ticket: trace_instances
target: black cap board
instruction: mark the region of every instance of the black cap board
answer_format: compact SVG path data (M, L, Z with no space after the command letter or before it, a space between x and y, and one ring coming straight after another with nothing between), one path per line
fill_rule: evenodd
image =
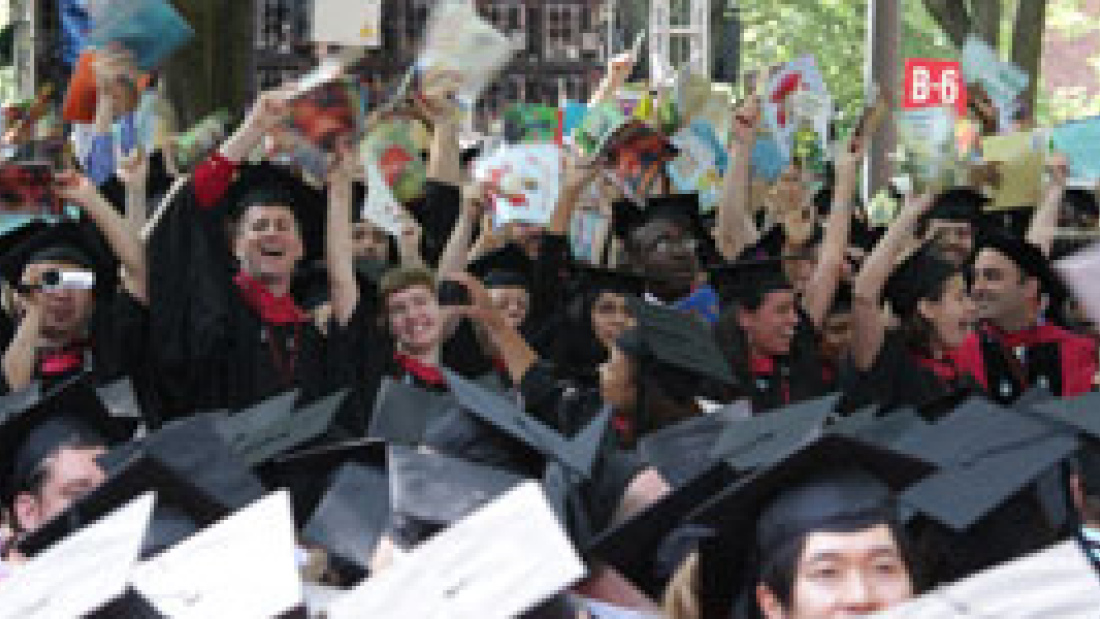
M388 456L390 491L395 532L407 546L416 545L522 482L522 477L510 472L476 464L459 459L400 446L392 446Z
M281 454L319 440L331 429L337 412L347 396L347 390L342 390L319 399L301 408L294 408L299 394L295 391L272 397L246 410L223 418L218 427L228 443L249 466L257 466Z
M590 265L581 264L573 266L573 277L578 291L593 292L614 292L641 297L646 289L644 279L636 274L620 270L603 268Z
M386 377L382 381L376 396L367 435L393 444L418 445L423 441L427 429L433 421L440 418L456 405L454 398L447 394L434 393L402 381Z
M984 208L991 200L975 189L964 187L958 187L943 191L936 196L925 218L929 220L939 220L977 223L981 218Z
M793 286L784 271L782 258L767 258L754 260L742 260L713 267L710 271L711 281L725 304L741 302L751 296L762 295L771 291L793 290Z
M79 268L91 270L95 275L97 289L107 290L117 278L117 261L107 247L105 241L88 221L63 220L40 228L33 228L34 233L26 235L0 258L0 277L16 287L21 283L23 273L29 264L48 261L70 263Z
M469 271L481 279L488 288L501 287L521 287L529 289L533 282L535 262L515 243L511 242L498 249L489 252L473 261L468 267Z
M929 297L948 279L961 272L959 268L937 256L931 246L924 245L909 256L897 266L886 282L883 294L897 316L910 316L915 312L920 299Z
M589 476L602 444L610 416L610 409L605 409L586 427L571 438L566 436L529 415L503 396L485 389L449 370L443 370L452 394L465 410L549 458L556 460L569 468L572 472L585 478Z
M650 360L729 386L735 385L735 380L728 361L718 346L712 331L704 322L690 318L682 312L631 298L631 308L638 323L636 328L624 333L619 342L620 348L633 358Z
M790 406L772 411L767 414L748 418L731 424L719 437L712 450L712 456L728 462L736 471L748 471L774 463L797 447L820 435L841 397L838 392L815 399L803 401Z
M639 441L638 448L639 454L656 469L671 486L678 488L713 466L717 460L713 454L715 444L719 437L751 414L749 405L743 401L719 409L712 413L695 416L674 425L664 427L648 434Z
M1062 296L1066 294L1065 287L1055 272L1051 263L1040 248L1024 239L1004 232L996 231L985 231L979 236L978 249L990 249L999 253L1014 263L1026 276L1037 279L1042 292L1049 295Z
M301 535L304 541L322 547L333 557L365 574L369 572L371 558L382 536L390 525L391 507L389 496L389 480L384 468L366 466L356 462L347 462L336 469L327 491L310 518L302 528Z
M301 524L309 520L330 489L336 471L346 464L355 464L365 467L380 469L385 468L386 456L386 443L372 438L343 440L305 448L276 457L258 467L258 474L268 489L286 488L290 490L295 521Z
M1059 430L1052 424L1029 418L979 398L972 398L934 424L912 431L894 443L895 449L924 458L940 467L939 471L906 490L900 497L901 501L934 520L956 531L965 531L1034 482L1044 473L1069 456L1078 448L1078 441L1070 434Z

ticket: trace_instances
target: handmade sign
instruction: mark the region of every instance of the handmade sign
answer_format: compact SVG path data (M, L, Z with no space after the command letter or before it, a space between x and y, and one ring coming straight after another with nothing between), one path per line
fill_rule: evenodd
M562 114L559 108L532 104L514 104L505 109L503 114L504 122L504 138L511 143L549 143L562 144Z
M965 41L962 51L962 70L968 82L976 82L982 85L985 91L1000 111L1011 109L1015 104L1017 97L1029 86L1030 78L1026 72L1012 63L1003 61L998 57L996 51L987 43L972 33Z
M553 214L559 195L562 170L562 151L556 144L531 144L511 145L505 144L491 154L476 161L473 172L475 179L495 185L499 190L492 197L495 224L499 226L514 222L542 225L548 224Z
M910 175L912 187L916 192L928 186L945 186L953 184L955 168L954 133L954 115L951 107L941 107L912 110L902 110L896 116L899 143L903 156L900 167L901 173Z
M410 119L394 118L377 125L360 145L361 158L365 165L375 165L396 201L405 204L423 195L427 170L418 150L412 140L412 132L410 128L416 122Z
M827 149L829 124L832 114L832 101L813 56L808 55L788 63L769 77L762 100L765 125L775 138L781 152L786 159L791 159L795 134L805 124L811 126L818 136L823 151Z
M620 128L613 136L607 147L608 167L612 180L616 182L627 198L642 205L657 180L661 178L665 164L675 158L678 152L668 137L644 123L634 121Z
M982 151L986 162L998 162L1000 181L988 209L997 210L1037 206L1040 200L1044 153L1037 147L1032 132L1018 132L997 136L989 136L982 139Z
M104 49L113 44L118 45L130 53L138 70L149 71L161 64L163 60L193 37L195 33L167 0L112 0L107 2L89 34L86 46L97 49Z
M366 99L363 88L357 79L350 77L341 77L325 81L290 102L288 127L309 142L326 152L333 152L338 139L357 139L365 129Z
M768 135L758 135L755 141L752 156L752 168L754 176L764 179L769 183L775 182L783 171L788 166L788 162L783 156L774 138Z
M312 39L317 42L364 47L379 47L382 43L381 30L382 0L313 0L312 25Z
M679 150L679 155L668 164L667 169L676 191L698 193L702 211L711 211L716 207L721 197L722 179L729 165L729 157L719 140L712 126L704 119L698 119L672 136L671 141Z

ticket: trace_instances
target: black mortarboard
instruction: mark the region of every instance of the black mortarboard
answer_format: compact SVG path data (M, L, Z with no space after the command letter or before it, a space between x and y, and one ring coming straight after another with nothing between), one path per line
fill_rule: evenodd
M688 517L691 522L712 528L716 535L699 543L699 599L704 606L718 605L728 614L735 594L753 595L756 563L768 560L780 548L814 531L847 530L898 521L893 493L930 473L933 468L925 462L849 437L827 435L796 447L771 465L737 481L701 506Z
M226 441L245 463L251 466L257 466L279 455L304 446L323 438L333 425L336 413L346 398L347 389L324 397L300 408L294 407L298 392L290 392L267 399L244 411L223 418L218 425Z
M886 282L883 293L895 314L899 316L911 316L916 311L919 300L932 297L945 282L960 271L958 267L938 257L929 245L924 245L909 256L897 266Z
M828 428L831 433L852 436L859 439L881 445L892 446L904 436L927 425L924 419L913 408L904 408L893 410L882 416L875 415L875 409L872 407L838 419Z
M1039 416L1045 420L1052 421L1073 432L1082 434L1094 441L1100 441L1100 417L1096 413L1100 404L1100 392L1091 391L1072 398L1053 398L1042 401L1035 401L1022 403L1018 400L1013 409Z
M988 248L998 252L1014 263L1026 276L1038 279L1041 292L1050 295L1061 296L1065 294L1065 289L1050 262L1041 249L1021 237L998 231L986 230L979 236L978 249Z
M101 403L112 417L117 418L131 419L139 421L144 419L143 412L132 383L130 377L124 377L94 388Z
M394 524L399 536L409 545L415 545L485 504L523 481L523 477L507 471L480 465L459 459L399 446L391 446L388 459L390 494Z
M463 409L546 457L559 462L584 479L588 477L602 445L610 415L609 409L605 409L586 427L572 437L568 437L527 414L504 396L485 389L449 370L443 370L451 392Z
M23 238L0 259L0 277L14 285L19 283L27 265L38 262L65 262L95 272L96 289L109 290L116 277L116 261L102 238L89 222L68 220L34 229L34 233Z
M719 348L712 332L708 325L677 310L659 306L632 298L631 308L637 321L637 327L621 335L618 346L633 359L650 361L728 386L736 385L728 360Z
M232 217L236 219L242 216L247 208L254 205L276 205L289 207L295 214L305 251L305 260L321 259L324 254L323 240L325 225L324 217L327 203L323 192L310 186L290 170L268 162L243 164L238 167L236 177L222 199Z
M6 505L19 492L23 491L44 460L61 446L75 441L88 445L100 445L104 447L129 439L138 425L137 420L112 416L86 379L78 378L63 383L44 393L37 381L25 389L0 398L0 451L3 455L3 474Z
M434 393L413 385L387 377L383 379L375 397L375 402L367 434L372 438L384 440L392 444L415 445L421 444L428 428L433 421L440 418L456 405L454 398L447 394Z
M639 441L638 450L643 459L656 469L671 486L678 488L711 467L717 460L713 453L715 444L720 436L751 414L747 403L740 402L711 413L691 417L682 422L659 429L646 435Z
M573 270L573 279L578 291L593 292L615 292L623 294L628 294L641 297L645 290L645 279L633 273L588 265L574 265Z
M967 530L1032 483L1045 472L1075 451L1078 444L1072 435L1059 431L1051 424L1026 417L977 397L966 401L950 414L932 425L914 430L894 443L894 447L900 451L916 455L939 466L940 470L907 490L900 497L902 501L932 519L960 532Z
M199 415L171 423L145 438L136 454L109 477L105 483L73 504L64 512L20 542L20 549L28 555L36 554L72 532L97 519L117 506L146 491L157 490L158 504L145 546L145 554L154 554L174 544L203 526L210 524L262 496L264 488L222 441L209 415Z
M817 399L803 401L771 412L732 423L718 438L712 450L712 455L729 463L736 471L748 471L774 463L798 446L821 434L827 421L833 413L840 398L840 393L833 393Z
M966 222L977 224L981 218L984 207L991 200L975 189L964 187L958 187L943 191L937 195L924 219L929 220L940 220Z
M1093 218L1100 217L1100 202L1095 191L1078 188L1067 188L1063 195L1063 208L1070 211L1075 216L1085 216Z
M386 445L380 441L357 439L314 448L286 456L273 463L272 468L291 490L296 521L301 523L302 540L323 548L341 564L357 574L351 580L360 580L369 568L369 560L382 534L390 521L389 481L385 469Z
M530 289L533 279L534 261L515 243L509 243L504 246L488 253L472 262L468 268L470 272L481 279L488 288L499 287L521 287Z
M698 254L704 263L712 262L717 253L713 246L713 239L704 225L697 193L685 193L660 196L653 196L647 199L644 210L629 200L618 200L612 203L612 231L618 238L629 239L635 231L651 222L658 221L670 221L681 227L688 236L697 239L702 245Z
M786 275L781 258L767 258L756 260L743 260L716 266L710 270L711 280L724 304L731 304L743 301L757 295L763 295L769 292L785 290L793 290L793 286Z
M49 226L46 222L35 219L6 231L0 236L0 256L8 256L11 251L28 239L36 235ZM0 270L0 279L8 281L9 276L17 270L20 276L23 268L15 269L7 268L7 259L0 259L0 265L4 265Z

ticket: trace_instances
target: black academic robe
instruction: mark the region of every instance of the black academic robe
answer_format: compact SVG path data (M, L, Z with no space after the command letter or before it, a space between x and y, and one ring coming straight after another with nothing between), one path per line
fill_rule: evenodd
M1058 396L1076 396L1091 390L1098 370L1098 361L1096 347L1092 340L1054 325L1039 325L1019 331L1007 332L989 324L980 326L977 344L991 398L1003 404L1010 404L1032 386L1041 387Z
M149 242L151 326L151 346L167 403L171 404L165 415L175 417L207 410L244 408L266 397L297 387L306 401L329 392L332 387L325 372L323 336L311 321L280 325L264 323L258 311L248 304L234 280L239 268L229 250L223 204L206 211L198 206L190 181L175 194Z
M831 391L834 385L831 373L820 353L817 331L807 316L804 313L793 337L789 354L779 357L750 359L747 384L754 413L759 414L805 400L822 396Z

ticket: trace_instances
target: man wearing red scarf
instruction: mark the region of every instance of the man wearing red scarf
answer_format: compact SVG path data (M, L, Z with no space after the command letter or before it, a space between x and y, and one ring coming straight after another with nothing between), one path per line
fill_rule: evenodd
M959 351L956 355L980 355L991 397L1008 404L1030 387L1042 387L1059 396L1075 396L1091 390L1098 370L1097 348L1092 340L1051 323L1043 314L1044 302L1053 310L1065 293L1041 250L1025 240L1005 234L989 233L982 243L975 260L973 291L981 321L978 339Z

